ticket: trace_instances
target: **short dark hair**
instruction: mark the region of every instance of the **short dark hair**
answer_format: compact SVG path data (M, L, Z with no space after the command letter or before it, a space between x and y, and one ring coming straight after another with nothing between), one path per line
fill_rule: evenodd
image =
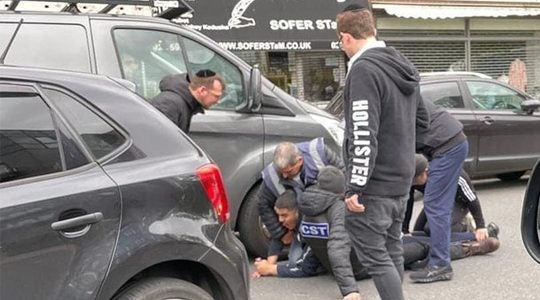
M375 36L375 23L373 15L371 11L367 9L361 9L357 10L350 10L344 11L338 14L336 18L337 26L337 31L338 35L341 33L346 33L350 34L353 38L358 39L365 39L370 37Z
M279 196L278 197L274 205L276 209L284 209L295 210L297 209L297 205L296 194L293 190L289 189L287 189L284 193Z

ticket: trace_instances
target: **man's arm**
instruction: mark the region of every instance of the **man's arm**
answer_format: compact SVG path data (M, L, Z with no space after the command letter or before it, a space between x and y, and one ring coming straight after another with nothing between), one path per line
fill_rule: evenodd
M263 223L269 231L272 239L280 239L286 233L286 229L280 224L277 216L274 210L274 206L276 199L275 197L263 182L259 190L258 195L258 206L259 214Z
M276 269L278 277L290 277L294 278L307 277L318 275L317 271L321 264L312 251L310 247L306 247L302 255L303 259L295 266L291 266L283 263L277 264L277 269Z
M350 260L351 250L351 246L349 237L344 225L345 215L345 205L340 199L327 209L326 215L330 226L329 237L327 245L328 256L333 273L342 295L345 296L351 293L358 293L358 287L355 280L351 262Z
M163 92L149 102L153 105L153 106L161 112L169 119L177 125L181 130L185 132L187 128L187 122L183 122L182 115L182 109L178 101L172 98L170 92Z
M364 62L357 62L351 69L347 85L351 87L348 91L348 114L344 116L347 125L346 132L346 140L345 146L347 171L346 175L347 181L347 195L351 196L355 194L360 195L365 189L374 169L378 148L377 138L379 130L381 111L381 97L378 86L376 73L368 63Z
M424 103L424 101L421 95L418 86L417 90L418 96L417 102L416 123L416 132L423 131L429 129L430 123L430 117L429 112L426 107Z
M466 205L467 205L475 221L477 228L485 228L485 223L481 207L480 202L476 194L475 190L469 177L463 170L458 180L458 190L456 194L463 200L461 201L466 201Z

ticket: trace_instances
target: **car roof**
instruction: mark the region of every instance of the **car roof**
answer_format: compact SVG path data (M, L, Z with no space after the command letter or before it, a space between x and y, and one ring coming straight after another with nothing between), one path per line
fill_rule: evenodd
M119 85L108 77L103 75L99 75L69 71L50 69L31 67L16 66L0 65L0 79L14 79L28 81L35 81L54 84L55 83L64 86L80 87L83 86L99 85L104 86L115 86L120 89Z
M426 81L433 81L446 80L450 79L452 80L466 78L471 79L471 78L475 79L484 80L493 80L490 76L480 73L472 72L430 72L426 73L420 73L421 80L425 82Z
M0 10L0 14L2 14L5 16L11 16L14 18L20 19L20 17L27 16L42 16L47 18L48 20L53 17L64 18L70 18L75 19L77 18L84 19L90 18L97 19L95 18L104 19L134 21L139 21L143 20L146 22L164 23L169 24L173 22L166 19L156 17L137 15L120 15L97 13L81 13L59 12L37 11L4 11Z
M52 16L66 14L72 15L109 17L110 18L127 16L130 11L139 11L133 19L148 19L159 20L167 22L184 14L193 12L193 8L184 0L168 0L166 1L158 0L64 0L14 0L0 8L0 13L13 13L26 15L37 14ZM21 4L28 4L30 1L34 5L30 9L20 8ZM138 14L142 12L150 13L153 16L145 16ZM134 16L129 16L126 18L131 18ZM114 14L115 10L117 14ZM113 14L108 13L113 12Z

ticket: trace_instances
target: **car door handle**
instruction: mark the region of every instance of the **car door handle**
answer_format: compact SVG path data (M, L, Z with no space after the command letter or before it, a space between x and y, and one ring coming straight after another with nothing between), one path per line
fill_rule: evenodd
M483 123L487 125L490 125L494 123L495 121L494 119L488 116L485 116L483 119Z
M55 222L51 224L51 228L56 231L60 231L75 227L89 225L99 222L103 219L103 214L100 212L93 213L75 217Z

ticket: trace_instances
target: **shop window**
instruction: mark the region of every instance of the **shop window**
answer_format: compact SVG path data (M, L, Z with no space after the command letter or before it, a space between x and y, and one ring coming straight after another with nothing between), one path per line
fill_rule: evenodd
M343 65L342 63L343 59L340 53L335 54L327 53L314 53L312 54L307 54L303 56L304 68L303 66L304 99L313 102L327 101L331 100L338 91L341 73L340 68L340 64Z
M289 57L287 52L268 52L268 65L267 78L280 88L288 93L290 92L289 85L290 84Z

